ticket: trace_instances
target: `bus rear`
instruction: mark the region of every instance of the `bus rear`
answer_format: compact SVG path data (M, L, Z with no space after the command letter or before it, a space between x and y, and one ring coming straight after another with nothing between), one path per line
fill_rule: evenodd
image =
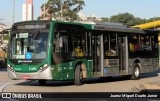
M22 79L39 80L43 81L45 78L45 80L48 79L48 80L52 79L51 69L49 61L49 48L50 50L49 43L49 34L50 30L51 22L47 21L32 21L28 22L24 22L16 23L12 26L12 29L10 35L9 47L8 49L7 68L8 74L11 79Z

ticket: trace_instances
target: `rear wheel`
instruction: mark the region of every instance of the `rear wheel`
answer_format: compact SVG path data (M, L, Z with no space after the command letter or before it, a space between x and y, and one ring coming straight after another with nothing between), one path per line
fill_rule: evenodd
M82 83L81 82L82 76L82 72L80 66L81 65L77 65L76 69L75 69L74 82L75 85L81 85Z
M42 86L46 85L46 80L38 80L40 86Z
M136 64L133 71L132 78L130 78L136 80L140 79L140 69L139 65Z

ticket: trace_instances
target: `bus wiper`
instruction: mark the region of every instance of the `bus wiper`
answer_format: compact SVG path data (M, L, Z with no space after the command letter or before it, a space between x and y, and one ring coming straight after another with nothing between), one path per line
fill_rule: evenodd
M31 32L29 33L31 33L30 37L34 39L35 39L40 32L38 29L37 31Z
M36 39L40 32L40 30L39 30L35 32L33 36L33 39Z

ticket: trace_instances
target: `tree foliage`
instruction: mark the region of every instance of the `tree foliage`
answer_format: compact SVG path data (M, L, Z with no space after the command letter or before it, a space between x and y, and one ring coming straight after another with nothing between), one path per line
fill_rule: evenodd
M133 22L131 21L134 20L134 16L132 14L126 13L122 13L117 15L112 16L110 20L112 21L110 22L114 22L119 23L117 22L124 24L125 25L129 25Z
M85 6L85 2L82 0L48 0L48 2L46 4L46 9L48 9L47 12L46 16L56 18L54 19L58 18L62 18L61 17L65 20L76 20L78 18L77 14L81 9L82 11L84 4ZM44 5L44 3L41 8L43 11ZM41 18L43 18L43 16L38 17Z
M102 17L102 22L110 22L121 23L127 26L132 26L146 23L151 22L158 20L160 20L160 17L153 17L149 19L144 19L137 17L136 17L133 15L129 13L122 13L115 15L111 16L111 18L106 18L108 17L104 18L106 17Z
M152 22L158 20L160 20L160 17L153 17L147 20L149 21L146 22Z
M112 22L121 23L127 26L131 26L139 24L145 23L145 19L142 19L138 17L135 17L134 15L127 13L122 13L117 15L111 16L110 22L111 21Z
M102 18L101 22L110 22L110 19L108 18L102 17L101 20Z

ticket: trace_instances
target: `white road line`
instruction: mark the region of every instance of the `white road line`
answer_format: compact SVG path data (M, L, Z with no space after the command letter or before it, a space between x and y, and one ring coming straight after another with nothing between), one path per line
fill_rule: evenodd
M3 89L8 85L12 83L0 83L0 93L2 94L3 93ZM20 100L10 99L2 99L4 98L0 99L2 101L18 101ZM1 94L1 96L2 96L2 95Z
M3 92L3 89L8 85L12 83L10 83L0 83L0 92Z

